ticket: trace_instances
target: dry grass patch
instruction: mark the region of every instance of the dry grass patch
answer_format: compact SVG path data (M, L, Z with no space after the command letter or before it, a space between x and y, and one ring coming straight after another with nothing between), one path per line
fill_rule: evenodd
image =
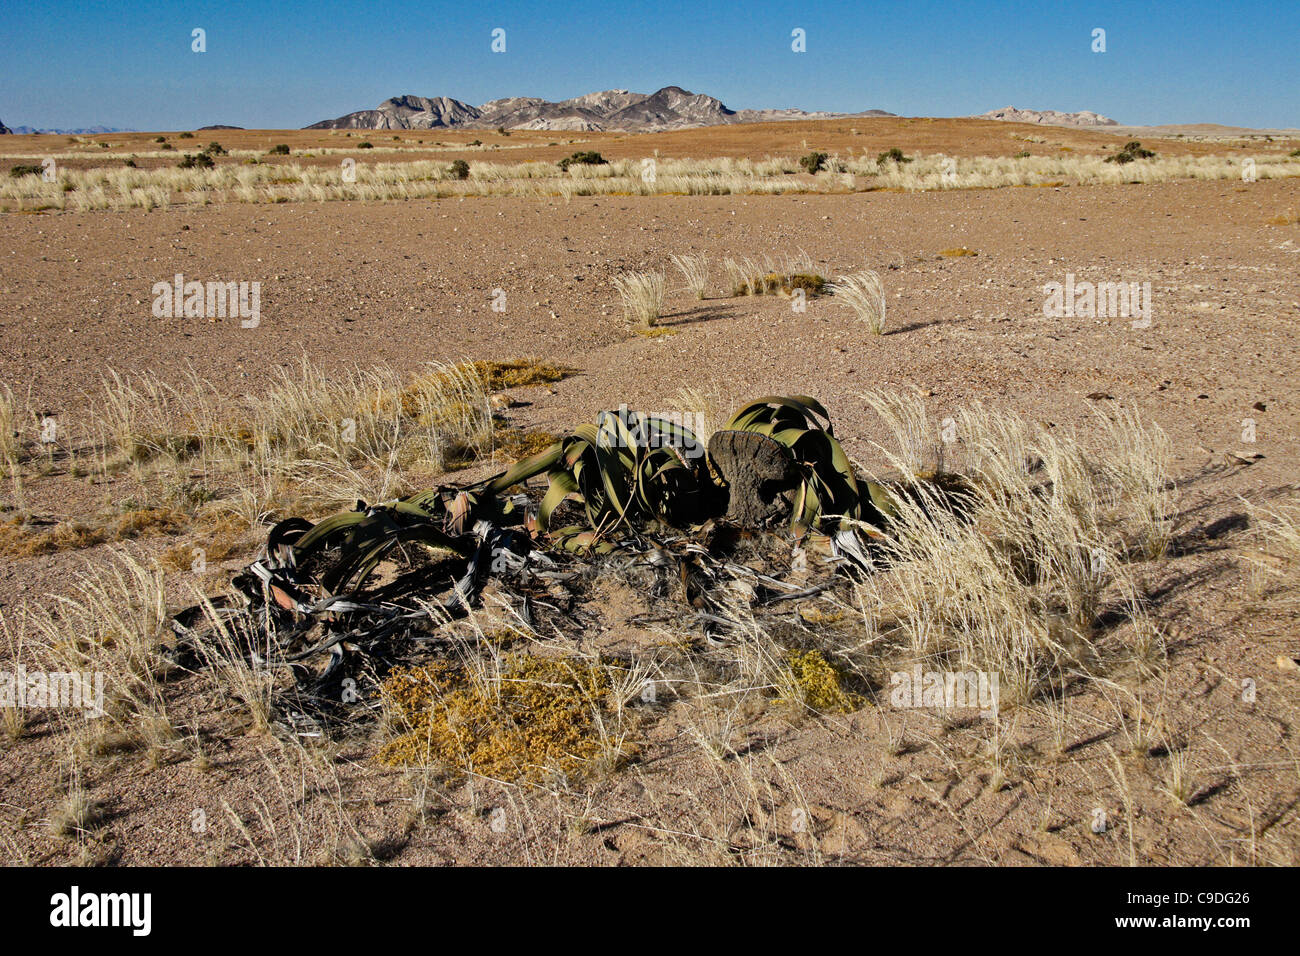
M109 538L108 529L92 527L82 522L60 522L51 527L43 528L33 525L19 515L0 523L0 555L12 559L24 558L67 550L78 550L104 543Z
M399 161L358 163L356 182L342 183L333 164L251 163L258 152L231 149L232 162L220 162L214 169L116 166L81 169L62 163L55 183L34 175L0 180L0 209L25 214L49 210L142 209L215 202L263 203L345 201L421 200L475 196L563 197L613 195L747 195L843 192L845 174L867 182L869 190L913 191L1043 185L1050 182L1087 184L1241 179L1241 157L1175 155L1155 157L1121 165L1101 157L1063 151L1053 156L992 156L955 158L937 154L882 159L831 157L830 164L839 175L789 179L801 167L793 157L741 158L732 157L660 159L654 183L644 181L638 159L615 159L601 166L571 165L566 173L551 162L474 162L461 180L446 161L389 156ZM1282 155L1256 156L1256 177L1262 180L1300 176L1300 164ZM138 159L176 157L171 151L147 151L134 154ZM351 151L314 149L320 155Z
M977 256L978 252L963 246L946 249L940 252L940 256L949 258L972 257Z
M495 392L517 387L549 384L560 381L574 374L573 368L551 364L538 358L521 358L502 361L475 361L468 364L483 378L487 392Z
M91 829L104 818L104 805L90 797L80 785L74 784L49 817L48 824L52 834L62 839L72 839L84 834Z
M183 533L190 525L190 515L175 508L161 506L136 508L106 520L94 522L82 521L62 521L44 527L15 516L0 524L0 555L12 558L22 558L73 550L81 550L106 543Z
M1048 690L1062 673L1095 672L1112 660L1148 660L1159 637L1149 621L1130 562L1162 555L1170 531L1169 444L1162 431L1131 415L1106 419L1100 451L1093 452L1073 436L977 406L962 411L954 422L964 466L962 476L945 476L945 445L918 397L870 395L867 403L881 410L899 451L882 450L906 477L927 468L929 479L915 480L893 498L894 515L879 539L882 572L857 583L854 604L863 609L867 630L902 659L934 671L998 673L1003 702L1025 702ZM1101 638L1114 630L1126 637L1103 648Z
M682 275L688 289L698 301L706 298L709 275L710 263L709 257L702 255L688 255L680 256L675 254L670 257L672 262Z
M585 661L544 658L524 653L508 653L486 664L440 662L396 670L384 684L386 714L398 735L381 749L378 759L390 765L432 765L500 780L541 780L558 776L569 778L591 772L602 759L616 763L626 755L622 743L605 740L603 714L612 707L611 678L606 668Z
M805 273L785 274L770 272L762 275L751 277L732 289L735 295L775 295L786 298L790 297L799 289L808 297L815 297L824 293L827 283L823 277L814 273Z
M1250 558L1258 566L1262 581L1261 590L1266 590L1269 578L1277 579L1279 588L1290 593L1300 584L1300 502L1293 500L1272 508L1251 504L1246 505L1254 522L1259 551ZM1289 604L1300 603L1300 597L1289 593L1285 600Z
M179 739L168 714L166 696L159 675L167 668L160 656L161 637L167 630L168 611L161 568L147 566L126 552L118 552L102 563L78 573L69 594L57 595L45 603L24 608L24 624L35 639L35 648L51 671L104 674L104 714L95 723L114 728L138 745L154 750L174 749Z
M500 456L508 460L518 460L530 457L539 453L561 439L560 435L542 430L532 430L520 432L502 428L497 431L497 451Z
M665 281L662 272L627 272L615 277L614 283L619 293L624 316L634 329L646 329L655 326L663 312L665 292Z
M883 283L878 273L872 270L865 270L835 280L830 293L845 303L859 320L865 323L871 333L877 335L883 334L885 327L886 303Z
M192 540L169 547L160 558L160 563L164 568L174 571L197 571L210 562L220 562L243 550L249 542L249 524L234 514L214 509L201 514L191 529L195 535Z
M7 384L0 387L0 466L3 470L1 477L17 476L19 468L19 464L22 453L22 442L20 430L20 414L11 389Z

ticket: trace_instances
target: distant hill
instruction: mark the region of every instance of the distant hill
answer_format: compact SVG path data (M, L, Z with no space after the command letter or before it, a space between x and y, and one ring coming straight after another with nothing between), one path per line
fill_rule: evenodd
M136 132L132 129L118 128L103 126L97 126L85 128L35 128L28 126L18 126L6 131L16 134L49 134L72 135L90 135L126 132Z
M573 131L656 131L737 123L828 118L849 115L894 116L878 109L856 114L842 114L786 109L732 111L716 98L670 85L649 95L622 90L599 91L556 103L535 97L511 97L494 100L476 107L447 97L398 96L385 101L374 109L362 110L310 125L307 129L519 129Z
M1013 106L992 110L974 118L980 118L1025 123L1083 128L1120 126L1117 121L1091 111L1069 112L1061 112L1053 110L1044 110L1020 109Z
M8 127L4 126L3 122L0 122L0 135L11 134L12 132Z

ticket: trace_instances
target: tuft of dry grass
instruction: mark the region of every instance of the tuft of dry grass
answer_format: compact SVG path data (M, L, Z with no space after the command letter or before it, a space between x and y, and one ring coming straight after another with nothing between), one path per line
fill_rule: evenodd
M934 471L906 481L893 497L894 515L878 541L883 570L855 585L856 599L873 634L907 660L938 671L983 671L999 675L1000 694L1004 702L1024 702L1051 687L1058 674L1098 667L1106 656L1099 644L1101 609L1111 608L1129 622L1137 643L1148 629L1135 577L1125 561L1150 556L1167 531L1170 503L1165 479L1170 451L1161 431L1129 415L1107 419L1100 451L1089 450L1078 438L977 406L963 411L954 423L967 464L959 480ZM916 476L931 431L920 397L868 396L868 404L885 412L899 448L883 452L905 476Z
M1258 567L1261 582L1260 589L1266 591L1268 578L1278 578L1282 587L1289 592L1300 584L1300 501L1292 500L1272 508L1250 503L1246 505L1252 519L1260 553L1251 556ZM1292 595L1285 599L1290 603L1300 603L1300 596Z
M940 256L948 258L973 257L978 256L978 252L963 246L946 249L940 252Z
M1161 789L1179 805L1187 805L1196 791L1191 773L1191 747L1179 749L1167 745L1165 784Z
M71 839L84 834L98 823L103 817L103 805L89 796L79 783L74 782L63 799L55 808L48 821L49 828L55 836L64 839Z
M634 328L649 328L655 326L663 311L665 291L665 281L662 272L627 272L615 277L614 282L620 296L624 316Z
M832 295L844 301L857 318L865 323L872 334L879 335L884 332L886 305L883 283L878 273L872 270L865 270L835 280L831 289Z
M206 665L205 672L209 675L218 707L232 699L237 701L243 711L245 732L255 736L268 735L275 711L275 673L265 662L270 656L266 648L259 648L253 631L244 621L227 619L201 592L195 595L203 609L205 638L196 645Z
M798 273L788 274L776 272L768 272L763 274L749 277L734 288L734 295L774 295L789 298L798 290L803 292L806 297L815 297L823 294L826 288L826 280L816 273Z
M1118 516L1116 520L1123 542L1130 552L1148 560L1165 557L1174 533L1171 463L1172 445L1166 433L1156 425L1144 421L1136 410L1104 414L1098 408L1097 417L1101 424L1105 451L1092 459L1100 472L1100 481L1111 490L1110 501Z
M704 300L707 294L710 266L710 258L703 255L674 255L670 257L672 262L681 273L688 289L697 300Z
M17 477L22 453L22 441L20 429L20 415L11 388L7 385L0 385L0 465L4 470L4 477Z
M684 386L677 391L675 400L684 417L684 423L690 427L702 447L706 447L711 435L726 422L730 416L730 410L716 390L702 388L691 386Z
M8 618L0 610L0 633L4 634L7 662L9 668L16 670L18 666L25 665L24 651L25 625L11 628ZM9 743L16 743L22 736L26 728L26 717L22 709L15 706L7 706L0 710L0 727Z
M171 750L179 739L169 716L165 690L158 677L166 665L159 656L161 637L165 633L168 611L161 569L147 565L123 550L77 574L68 594L52 595L48 603L27 607L26 619L39 649L55 670L104 675L104 713L101 717L135 743L152 750Z
M907 392L881 390L864 393L862 398L886 427L890 442L888 447L877 444L877 448L906 476L919 477L932 476L945 470L945 446L939 425L931 419L919 389L913 387Z

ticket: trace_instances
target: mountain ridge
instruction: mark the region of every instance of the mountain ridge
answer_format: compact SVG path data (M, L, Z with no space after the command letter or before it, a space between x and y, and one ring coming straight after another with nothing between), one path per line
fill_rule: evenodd
M134 129L110 127L101 125L81 128L38 128L22 125L11 128L4 127L0 122L0 134L16 134L20 135L37 134L82 135L90 135L126 132L138 132Z
M731 110L715 97L690 91L678 86L667 86L647 95L623 89L597 91L561 101L550 101L536 97L505 97L476 106L447 97L425 97L409 94L389 98L375 108L356 111L309 125L304 129L518 129L578 131L658 131L716 125L798 119L820 119L853 116L895 116L879 109L850 114L792 109Z
M975 118L1045 125L1065 126L1079 128L1116 127L1121 125L1115 120L1092 111L1065 112L1054 110L1021 109L1014 106L1009 106L992 110L982 114L978 114Z

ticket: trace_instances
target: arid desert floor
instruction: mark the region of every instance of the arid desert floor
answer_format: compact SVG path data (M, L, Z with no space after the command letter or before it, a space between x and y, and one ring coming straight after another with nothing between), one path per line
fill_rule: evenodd
M215 514L253 481L232 468L202 473L184 456L122 459L104 414L113 370L144 391L206 380L211 408L241 409L310 365L332 373L375 368L403 381L436 364L533 358L568 371L556 380L497 391L492 446L398 477L401 488L470 481L501 470L534 433L562 434L618 405L720 418L759 395L813 395L829 409L838 438L864 475L892 476L891 431L862 396L881 391L915 395L936 424L978 408L1018 418L1105 456L1108 416L1137 414L1169 438L1168 546L1125 567L1151 629L1139 650L1124 627L1096 631L1108 665L999 712L996 720L926 708L898 709L875 681L846 707L820 709L760 690L707 692L730 651L656 619L677 600L620 573L591 579L568 628L531 638L549 653L577 651L708 678L628 705L621 756L587 772L502 779L436 763L390 765L377 758L395 732L379 698L364 698L354 717L304 731L281 709L252 720L238 687L205 669L150 676L153 710L97 721L58 711L7 712L0 748L0 852L8 863L184 864L705 863L1296 865L1300 851L1300 685L1294 528L1299 451L1300 179L1225 180L755 195L454 196L390 201L174 204L164 208L0 213L0 382L9 387L19 446L3 486L0 668L35 667L58 649L36 620L126 554L153 573L167 605L191 604L255 557L271 521L310 495ZM733 295L722 261L802 259L827 279L872 268L885 283L886 333L874 336L835 296L812 297L800 312L787 297ZM194 281L260 281L260 320L154 317L152 288L179 273ZM873 675L871 609L856 605L788 601L783 626L834 644ZM1151 318L1044 315L1047 283L1150 282ZM612 280L626 270L663 270L669 293L654 335L629 330ZM686 291L670 256L706 255L712 267L703 300ZM1020 149L997 124L980 123L972 156ZM763 144L762 152L798 156L823 130L803 130ZM692 143L693 155L735 155L726 129L716 150ZM1103 134L1046 130L1084 149ZM960 463L963 435L945 438ZM1168 150L1216 151L1202 142Z

